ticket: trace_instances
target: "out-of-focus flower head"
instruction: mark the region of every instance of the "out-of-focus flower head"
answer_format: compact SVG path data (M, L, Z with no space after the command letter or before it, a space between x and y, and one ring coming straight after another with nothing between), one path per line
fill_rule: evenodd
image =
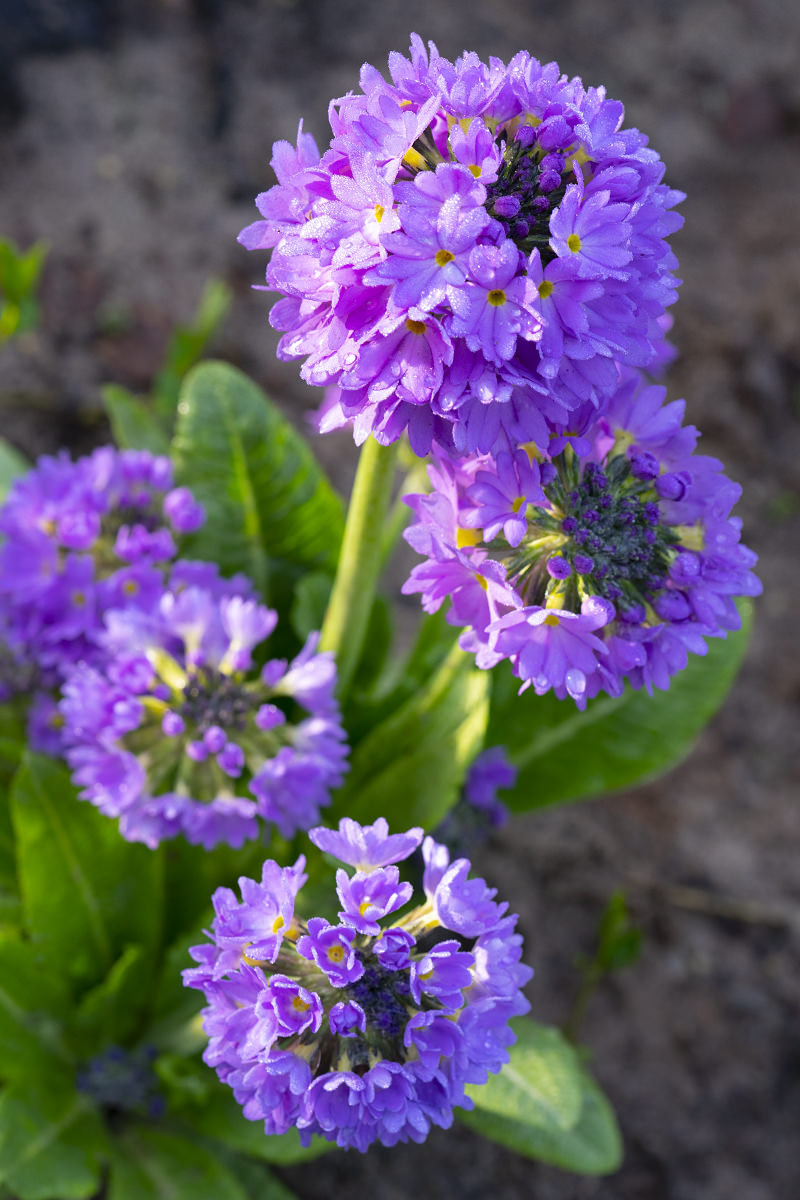
M203 1058L232 1089L247 1118L263 1121L267 1135L297 1127L305 1144L314 1134L363 1151L376 1140L386 1145L424 1140L432 1125L450 1126L455 1105L472 1106L464 1090L466 1083L481 1083L508 1060L507 1047L515 1040L507 1020L529 1009L521 990L531 971L520 963L521 941L515 922L482 879L470 878L467 859L450 862L447 849L427 837L423 843L425 900L410 908L412 886L401 881L396 863L412 855L422 840L421 828L389 836L385 820L365 828L346 818L336 831L318 827L309 833L316 846L356 869L337 871L338 924L317 916L304 921L295 914L295 899L304 880L302 859L287 869L266 861L260 883L243 877L241 903L228 888L215 892L212 942L191 949L198 966L184 972L185 984L203 990L208 1003L202 1017L210 1041Z
M64 451L56 457L41 457L33 469L14 483L0 514L0 613L19 653L41 670L52 669L60 676L74 662L95 658L105 610L150 604L163 586L164 566L176 558L175 536L195 531L204 521L204 511L186 487L174 488L170 460L144 451L119 451L109 446L74 461Z
M83 797L119 821L123 837L153 845L178 834L209 848L223 840L235 846L258 835L259 817L287 836L313 825L346 770L347 748L335 696L336 672L332 653L317 653L318 634L312 634L295 660L263 660L259 649L276 624L276 613L245 597L191 585L163 592L154 611L124 610L108 612L103 643L107 658L101 671L83 662L68 676L61 705L68 761ZM189 578L206 575L193 563Z

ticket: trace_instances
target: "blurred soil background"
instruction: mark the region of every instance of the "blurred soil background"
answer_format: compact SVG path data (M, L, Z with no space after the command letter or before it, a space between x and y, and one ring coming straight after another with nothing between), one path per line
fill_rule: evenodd
M268 164L272 140L295 137L298 118L324 144L327 100L355 87L364 59L384 68L389 49L405 50L414 29L452 58L465 47L507 59L521 47L625 101L628 123L646 131L668 165L667 181L686 192L684 229L674 239L684 281L672 338L681 354L666 380L671 398L684 396L709 452L745 487L740 507L747 542L760 553L764 587L748 661L727 703L685 763L660 782L578 807L533 812L493 839L477 863L518 912L536 976L529 990L535 1018L563 1021L579 987L574 956L593 951L598 917L612 890L623 886L646 941L638 965L606 982L591 1004L583 1032L596 1073L618 1111L626 1146L624 1167L606 1180L581 1179L509 1154L461 1127L433 1133L424 1146L342 1153L282 1173L300 1200L343 1196L563 1200L788 1200L800 1196L800 1024L798 827L800 664L795 618L800 537L800 5L788 0L497 0L482 6L451 0L407 0L400 6L353 0L0 0L0 236L50 243L39 328L1 351L0 433L30 457L65 445L81 453L108 437L98 391L106 381L145 391L160 366L170 329L190 319L209 275L221 276L234 290L233 308L213 351L250 372L299 423L320 398L299 382L296 366L276 361L265 297L249 286L261 281L265 260L236 246L236 232L256 216L252 198L274 182ZM355 460L348 436L317 442L317 451L344 491Z

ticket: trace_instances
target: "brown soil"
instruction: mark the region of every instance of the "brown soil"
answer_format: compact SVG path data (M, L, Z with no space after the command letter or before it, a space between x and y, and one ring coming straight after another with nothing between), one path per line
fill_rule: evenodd
M531 814L492 842L478 861L519 912L536 977L529 990L536 1017L562 1021L577 989L574 955L591 951L599 912L612 890L624 886L647 939L640 963L607 983L592 1003L584 1031L597 1074L619 1113L627 1149L622 1171L607 1180L581 1180L505 1152L459 1127L402 1150L341 1154L284 1173L300 1200L345 1195L561 1200L788 1200L800 1194L798 980L798 714L800 671L792 618L800 524L800 226L796 217L800 184L800 7L783 0L500 1L481 7L450 0L407 0L402 8L350 0L147 0L139 4L70 3L63 12L88 13L86 27L36 34L63 6L30 1L0 54L7 121L1 128L0 232L25 244L42 237L51 244L40 329L4 351L0 396L4 435L31 456L64 444L82 450L105 436L98 387L108 380L143 389L158 366L169 328L190 315L209 274L222 275L235 289L234 309L214 350L253 373L297 418L317 400L275 356L263 296L250 291L264 264L235 245L235 234L254 217L252 198L272 182L267 165L272 139L294 136L299 115L323 139L327 99L355 86L362 59L379 64L415 29L452 55L466 47L507 58L521 46L625 100L628 122L646 130L668 165L668 181L687 192L684 230L674 238L684 280L673 337L682 355L669 374L670 395L688 398L690 417L745 490L739 509L765 585L748 662L727 704L684 764L661 782L581 807ZM343 490L353 468L346 438L317 447Z

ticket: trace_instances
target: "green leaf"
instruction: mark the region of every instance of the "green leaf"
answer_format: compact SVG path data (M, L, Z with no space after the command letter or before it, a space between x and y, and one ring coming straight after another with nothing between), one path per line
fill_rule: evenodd
M13 1085L0 1094L0 1184L6 1184L18 1200L78 1200L94 1195L100 1186L100 1164L108 1148L100 1118L87 1099L78 1093L64 1080L57 1083L49 1080L41 1084Z
M518 1040L510 1050L510 1061L499 1074L491 1076L485 1085L469 1085L466 1090L476 1106L471 1112L457 1110L459 1118L471 1128L524 1156L544 1161L581 1174L606 1174L618 1169L621 1159L621 1140L614 1115L603 1094L581 1064L575 1051L557 1030L523 1018L512 1022Z
M55 973L49 970L47 962L28 942L3 938L0 942L0 1077L8 1081L28 1079L32 1077L49 1075L54 1069L61 1070L70 1062L70 1056L63 1043L60 1022L69 1010L70 1001L64 981Z
M24 456L20 453L4 439L0 439L0 505L4 502L14 480L26 473L30 467Z
M493 690L487 744L503 744L519 772L515 788L504 793L504 801L514 810L519 811L591 797L654 778L683 760L699 734L721 705L738 672L748 641L753 606L748 601L741 605L744 627L724 640L710 638L707 656L690 655L688 667L673 677L669 690L648 693L627 688L621 697L597 696L581 713L570 700L557 700L550 692L538 698L531 689L518 697L518 683L505 663L493 670Z
M43 756L28 754L14 781L11 800L12 818L17 838L18 872L26 926L32 941L55 971L65 974L83 988L101 982L128 944L140 941L149 954L155 954L161 935L163 895L163 859L161 854L123 840L115 823L87 802L78 800L65 766Z
M248 1200L248 1196L232 1173L208 1150L173 1133L147 1128L135 1128L125 1133L116 1143L108 1191L108 1200Z
M230 307L232 296L231 289L220 279L212 278L207 281L197 310L191 325L178 327L173 333L167 348L165 365L156 378L151 392L155 410L168 426L172 427L182 381L190 369L201 357L213 335L224 321Z
M194 1131L204 1137L218 1140L232 1150L281 1166L287 1166L314 1159L332 1148L331 1144L317 1136L306 1149L301 1145L298 1132L294 1128L282 1135L266 1136L262 1121L249 1121L244 1117L229 1088L213 1078L212 1092L202 1105L182 1113L184 1119L190 1122Z
M111 426L115 442L121 449L143 449L159 455L168 455L170 450L169 439L163 428L150 410L146 401L137 397L123 387L114 384L105 386L102 390L102 397Z
M264 593L271 559L304 570L334 570L343 529L343 507L304 441L257 386L237 369L220 362L207 362L195 367L187 376L181 391L174 447L177 476L207 508L207 523L187 541L187 551L196 557L218 561L225 574L244 570Z
M244 1188L250 1200L297 1200L295 1194L286 1187L264 1164L226 1150L220 1147L216 1152L236 1178L240 1186Z
M369 733L354 751L348 776L326 819L331 824L345 814L365 824L385 815L391 826L404 828L417 823L428 829L435 827L455 801L468 766L483 743L488 713L489 674L472 668L470 657L456 648L428 681L425 687Z
M126 948L120 958L115 962L106 978L83 997L70 1024L70 1040L80 1057L85 1058L111 1044L124 1044L132 1040L141 1023L144 1011L152 995L152 965L143 947L139 945L131 945Z
M334 578L327 572L315 571L303 576L297 583L290 612L290 619L294 630L300 640L304 641L312 631L320 631L331 591Z

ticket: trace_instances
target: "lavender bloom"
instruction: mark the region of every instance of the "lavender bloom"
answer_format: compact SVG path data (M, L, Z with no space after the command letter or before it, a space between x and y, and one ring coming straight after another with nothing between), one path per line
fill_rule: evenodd
M100 646L104 613L111 608L151 606L162 589L165 566L177 556L174 536L195 530L204 520L204 512L187 488L174 488L170 460L144 451L119 451L107 446L73 462L66 453L40 459L34 469L15 482L0 513L0 621L22 656L57 682L78 660L100 664L103 656Z
M208 848L224 840L237 847L258 833L258 818L275 825L285 837L313 824L346 770L347 747L334 695L336 676L332 654L316 652L318 635L313 634L293 663L272 659L259 671L253 654L275 626L276 614L250 599L190 586L164 592L155 612L115 611L108 615L103 643L108 660L102 672L83 662L69 675L61 705L69 763L83 796L110 816L119 817L122 836L154 846L177 833ZM297 707L307 711L304 717L295 716Z
M266 285L280 294L270 320L282 333L279 356L306 360L300 372L308 383L338 389L319 419L323 431L351 421L357 443L372 434L385 445L407 431L416 454L425 455L433 445L463 453L487 453L532 439L546 451L549 432L587 402L601 412L617 384L614 363L653 368L665 359L664 315L676 297L675 260L665 239L683 223L673 207L684 197L662 183L663 165L639 130L622 128L623 105L521 52L507 66L495 59L487 67L471 52L452 63L413 34L410 60L394 52L389 59L390 83L368 64L361 69L361 95L348 94L330 105L332 140L323 154L301 126L296 147L276 142L272 159L279 183L256 199L262 217L239 235L248 249L273 248Z
M468 627L460 644L476 652L478 665L489 666L508 657L523 686L571 697L581 706L599 691L619 695L626 679L636 688L668 688L671 676L686 665L689 653L705 654L707 637L723 637L741 624L734 597L759 594L761 586L751 570L757 557L739 542L741 522L729 514L741 490L723 475L718 461L695 453L698 436L695 428L682 425L684 402L665 403L664 388L645 386L634 373L625 376L600 417L589 404L579 411L575 429L552 436L548 455L527 448L537 463L543 501L522 486L516 459L506 454L443 463L431 470L432 494L407 498L417 517L406 539L427 558L412 574L403 591L422 593L423 606L432 610L451 592L450 622ZM461 579L487 577L496 571L495 604L464 603ZM524 516L524 532L509 519Z
M184 984L203 990L208 1004L202 1015L209 1042L203 1058L232 1089L248 1120L263 1120L267 1135L297 1127L305 1145L314 1134L364 1152L375 1140L387 1145L424 1140L431 1126L449 1127L455 1105L471 1106L464 1085L484 1082L508 1060L507 1047L515 1040L507 1021L530 1007L520 990L532 971L520 963L521 943L515 923L482 880L468 879L469 864L464 858L451 864L446 849L427 838L423 848L427 868L424 900L371 932L313 917L305 923L295 915L267 956L240 940L237 960L226 932L236 908L238 929L269 927L282 901L252 881L243 878L241 904L225 888L210 935L213 941L190 950L198 965L184 972ZM364 829L346 818L336 830L312 829L309 837L322 849L342 848L345 863L366 850L374 889L394 894L397 868L388 864L415 853L422 831L390 836L384 821ZM269 861L263 871L279 887L285 870ZM353 895L355 875L346 886L339 871L338 892ZM299 880L302 863L289 870Z

